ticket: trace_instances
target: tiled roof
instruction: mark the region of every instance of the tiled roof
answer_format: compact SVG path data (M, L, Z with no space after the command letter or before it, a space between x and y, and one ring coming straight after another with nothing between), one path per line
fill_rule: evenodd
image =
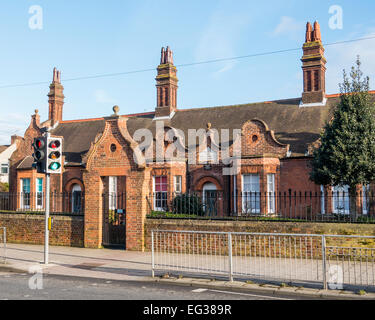
M275 134L276 138L283 144L289 144L293 156L304 156L309 145L317 140L326 122L331 118L333 107L339 100L339 95L327 96L327 106L305 107L300 107L300 98L239 105L178 110L172 119L165 121L165 125L181 130L185 133L186 141L188 136L188 129L195 129L206 128L207 123L211 123L213 129L240 129L247 120L258 119L263 120ZM104 118L62 121L51 134L64 137L64 152L67 163L78 165L82 163L82 156L88 152L91 143L95 141L95 137L103 132L105 124ZM128 126L129 133L133 135L136 130L142 128L147 128L155 132L154 112L129 115Z
M0 153L4 152L9 146L10 145L0 145Z

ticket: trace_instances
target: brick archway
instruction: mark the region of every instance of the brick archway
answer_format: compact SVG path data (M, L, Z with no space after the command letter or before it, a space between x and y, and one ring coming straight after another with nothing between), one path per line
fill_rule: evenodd
M70 180L69 180L65 186L65 192L69 193L71 192L74 185L79 185L81 188L82 192L84 192L84 186L83 182L80 179L74 178Z
M221 185L217 179L213 177L209 176L208 176L201 178L195 188L196 191L203 191L203 186L207 183L213 183L216 187L218 191L222 191L223 189Z

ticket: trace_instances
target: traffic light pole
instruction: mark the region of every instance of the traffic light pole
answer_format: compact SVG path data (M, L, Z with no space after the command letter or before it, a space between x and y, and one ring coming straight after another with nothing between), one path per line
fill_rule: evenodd
M44 264L48 266L49 260L49 227L50 207L50 174L46 173L46 202L45 221L45 245L44 260Z
M50 174L46 173L45 195L45 204L46 208L45 213L45 241L44 260L44 264L48 266L49 260L49 226L50 206ZM45 137L49 138L50 135L48 131Z

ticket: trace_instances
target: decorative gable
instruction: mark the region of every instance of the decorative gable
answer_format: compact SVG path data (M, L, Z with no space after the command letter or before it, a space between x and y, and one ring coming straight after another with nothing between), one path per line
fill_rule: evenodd
M289 149L289 145L283 144L278 141L275 136L273 131L269 129L267 125L264 121L258 119L254 119L246 122L242 127L242 136L241 147L242 157L266 156L279 157L285 157Z

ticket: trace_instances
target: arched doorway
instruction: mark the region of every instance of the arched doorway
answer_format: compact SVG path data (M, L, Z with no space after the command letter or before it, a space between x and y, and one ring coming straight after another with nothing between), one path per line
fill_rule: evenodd
M218 192L217 188L215 184L211 182L206 182L203 186L202 194L203 206L204 211L206 216L217 216L218 208Z

